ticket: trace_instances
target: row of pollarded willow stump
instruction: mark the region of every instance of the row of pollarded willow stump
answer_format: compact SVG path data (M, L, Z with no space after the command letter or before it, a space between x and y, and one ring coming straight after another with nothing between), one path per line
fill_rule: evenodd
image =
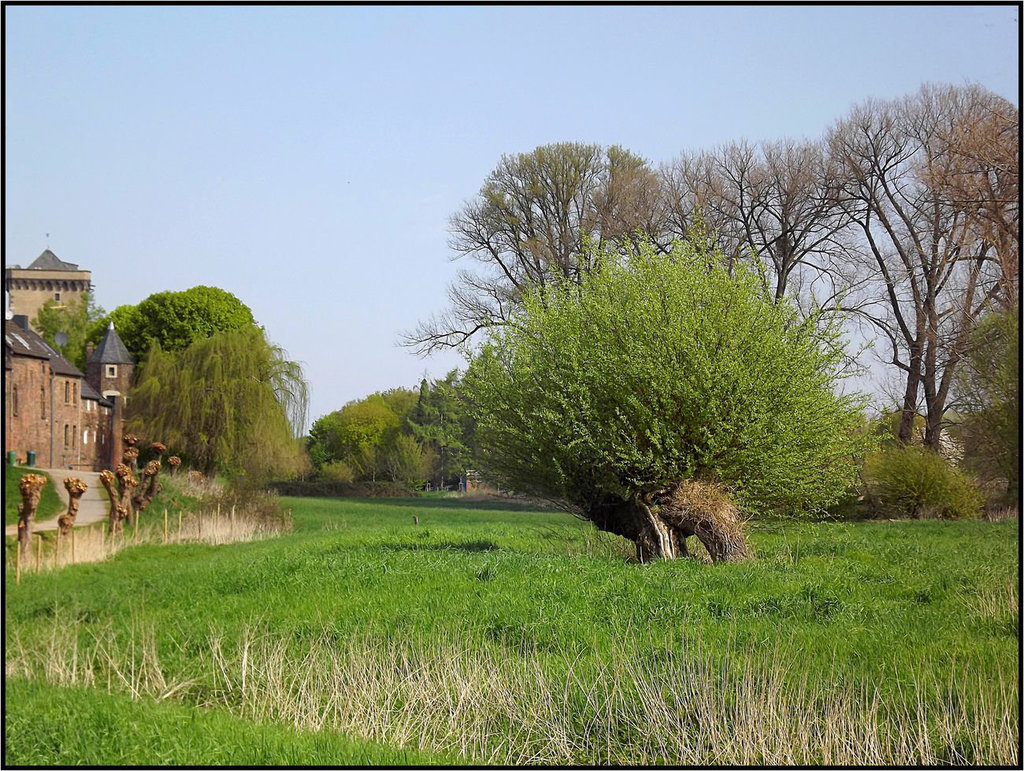
M136 477L138 451L137 447L138 439L134 434L126 434L123 438L126 447L121 462L113 473L107 469L100 473L100 480L110 497L109 533L122 533L124 521L134 524L135 517L146 509L161 488L157 478L161 469L161 459L167 448L157 441L149 447L157 453L157 459L149 462L142 471L141 480ZM27 557L30 550L30 537L42 490L48 481L46 475L29 473L20 478L19 487L22 501L18 508L18 544L23 557ZM68 510L58 517L58 531L61 536L69 535L78 513L81 498L89 486L78 477L68 477L63 481L69 497ZM174 474L181 465L180 457L172 456L167 460Z

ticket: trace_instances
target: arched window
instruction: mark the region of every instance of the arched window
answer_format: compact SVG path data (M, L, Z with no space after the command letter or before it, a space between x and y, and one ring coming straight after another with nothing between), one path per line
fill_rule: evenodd
M46 418L46 392L45 385L40 385L40 401L41 417L44 421Z
M70 445L70 427L68 424L64 424L64 445L66 449Z
M12 414L15 416L18 416L19 402L18 386L14 385L12 389Z
M65 403L68 404L71 402L71 384L69 380L65 380L64 387L64 395Z

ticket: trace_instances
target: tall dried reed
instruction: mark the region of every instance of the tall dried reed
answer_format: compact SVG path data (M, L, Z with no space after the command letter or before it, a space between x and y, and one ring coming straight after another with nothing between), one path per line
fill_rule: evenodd
M143 544L207 543L213 545L259 540L279 534L290 527L289 518L270 518L242 510L216 508L208 511L188 513L170 512L164 513L148 512L140 517L143 522L137 529L126 527L122 533L113 535L106 532L106 523L76 528L67 536L57 537L56 531L44 531L33 534L34 543L29 557L23 558L20 568L21 574L57 569L73 564L105 561L127 547ZM13 549L8 549L7 559L12 566L17 557Z
M510 656L505 648L475 646L453 636L425 641L382 640L365 634L340 640L329 630L296 640L253 625L232 637L209 633L179 671L169 672L161 660L153 631L134 618L127 635L81 625L71 615L59 613L53 620L49 646L29 646L15 633L8 638L7 675L41 677L55 684L83 684L224 709L249 720L278 722L305 729L340 731L390 744L455 752L474 762L494 764L753 764L895 765L968 764L1018 765L1018 682L978 683L967 663L936 681L916 671L905 672L897 698L874 683L794 677L786 665L796 662L791 651L730 644L730 650L711 650L694 637L675 649L646 650L634 643L621 643L607 656L554 657L532 651Z

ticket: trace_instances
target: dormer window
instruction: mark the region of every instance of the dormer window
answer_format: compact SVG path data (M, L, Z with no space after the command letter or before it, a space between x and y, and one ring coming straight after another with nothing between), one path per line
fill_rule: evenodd
M111 378L117 378L117 365L111 365L107 364L106 367L106 377Z

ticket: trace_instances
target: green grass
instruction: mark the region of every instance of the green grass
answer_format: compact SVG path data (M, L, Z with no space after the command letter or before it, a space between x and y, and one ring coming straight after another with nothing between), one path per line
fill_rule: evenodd
M38 468L19 466L14 467L4 466L5 485L4 494L5 526L18 523L18 507L21 501L21 497L18 486L19 482L24 475L30 473L42 473ZM64 507L57 493L52 480L47 476L49 483L43 488L35 517L36 521L47 519L58 515L63 511Z
M642 565L632 562L630 545L561 513L445 499L373 500L283 499L295 529L278 539L228 545L139 546L124 550L108 563L81 565L7 581L5 625L9 674L157 697L172 688L174 700L264 721L336 729L401 746L422 746L480 762L629 763L1016 762L1018 663L1018 521L966 522L751 523L754 561L713 566L690 560ZM841 721L874 714L877 754L842 756L842 743L857 727L834 731L816 723L826 713ZM771 746L735 737L715 751L697 746L718 714L730 717L720 735L762 736ZM753 705L778 714L784 725L755 722L743 711ZM77 657L75 665L46 663L43 652L57 649ZM802 726L800 735L782 736L789 726ZM835 733L836 749L821 737Z
M437 754L398 749L329 732L301 731L278 725L251 722L217 711L146 699L134 700L123 694L110 694L83 687L59 687L40 682L8 678L5 683L6 722L5 727L5 761L12 765L93 766L140 765L232 765L241 766L274 765L414 765L451 763L453 759Z

